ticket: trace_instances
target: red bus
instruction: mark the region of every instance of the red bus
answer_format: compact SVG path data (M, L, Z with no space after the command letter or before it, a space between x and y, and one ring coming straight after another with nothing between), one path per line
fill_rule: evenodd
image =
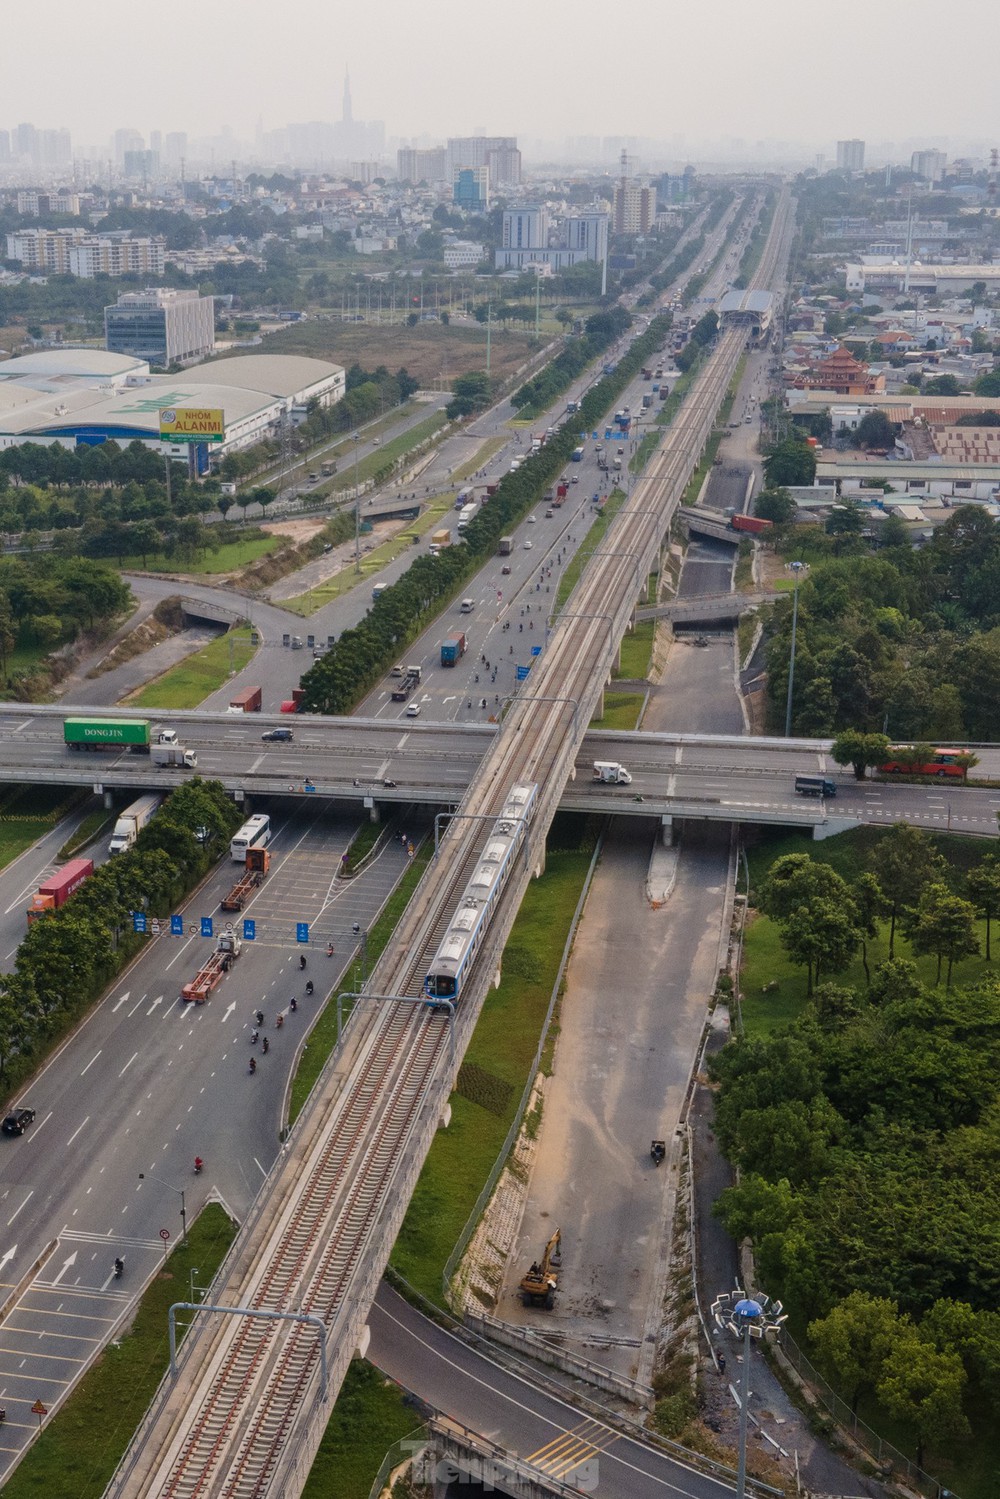
M921 747L900 745L891 747L889 760L877 768L881 773L931 776L942 778L964 779L967 773L969 757L966 752L955 749L932 749L926 752L921 758L914 752Z

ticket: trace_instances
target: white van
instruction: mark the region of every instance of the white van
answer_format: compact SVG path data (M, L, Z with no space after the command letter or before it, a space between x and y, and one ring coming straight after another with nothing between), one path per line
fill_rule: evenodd
M461 600L460 607L460 613L467 614L473 612L475 607L475 600L471 598L465 598Z

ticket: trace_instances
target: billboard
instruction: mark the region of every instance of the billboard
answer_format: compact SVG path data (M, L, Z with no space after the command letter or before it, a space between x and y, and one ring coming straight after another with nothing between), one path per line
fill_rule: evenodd
M215 408L190 408L168 407L159 409L159 427L161 440L176 442L200 443L223 442L225 433L224 410Z

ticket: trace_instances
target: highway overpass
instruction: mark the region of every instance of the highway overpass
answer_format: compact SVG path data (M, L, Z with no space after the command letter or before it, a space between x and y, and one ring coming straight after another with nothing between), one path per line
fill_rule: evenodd
M830 758L831 740L587 731L559 801L562 809L648 818L705 820L808 827L821 837L861 823L881 825L898 820L996 836L1000 791L944 781L921 785L869 780L859 783ZM498 727L486 724L434 724L406 719L239 716L186 711L168 715L182 740L198 754L198 774L220 780L228 790L243 797L325 797L344 804L363 803L377 816L381 807L416 804L452 808L462 802L483 761L497 741ZM178 782L177 771L153 767L146 755L73 752L64 747L62 725L72 708L0 703L0 780L48 782L130 794L149 789L166 790ZM795 775L821 772L837 782L838 797L821 801L794 795ZM630 786L611 786L593 782L593 762L619 761L634 777ZM977 776L1000 781L1000 746L979 746ZM263 744L260 734L274 724L293 725L292 744ZM102 716L130 716L117 710L104 710Z

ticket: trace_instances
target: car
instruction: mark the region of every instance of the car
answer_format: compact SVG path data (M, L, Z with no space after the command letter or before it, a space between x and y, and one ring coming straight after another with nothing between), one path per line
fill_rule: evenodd
M404 668L402 664L395 664L390 671L390 676L394 678L400 678L404 676Z
M554 518L554 510L548 509L545 513L545 518Z
M417 718L420 714L420 704L416 702L410 702L405 711L405 716L412 718Z
M536 523L536 516L533 514L528 516L527 521L530 525Z
M502 575L510 575L511 571L511 568L509 564L504 564L501 569Z
M263 742L290 742L293 738L293 732L290 728L284 727L277 727L265 732L261 736Z
M3 1133L9 1136L22 1136L26 1128L35 1120L35 1112L32 1108L22 1107L16 1109L4 1119L2 1127Z
M526 539L523 545L524 549L528 550L532 549L533 545L532 541L530 539Z
M575 474L571 476L570 482L575 485L579 482L579 476Z

